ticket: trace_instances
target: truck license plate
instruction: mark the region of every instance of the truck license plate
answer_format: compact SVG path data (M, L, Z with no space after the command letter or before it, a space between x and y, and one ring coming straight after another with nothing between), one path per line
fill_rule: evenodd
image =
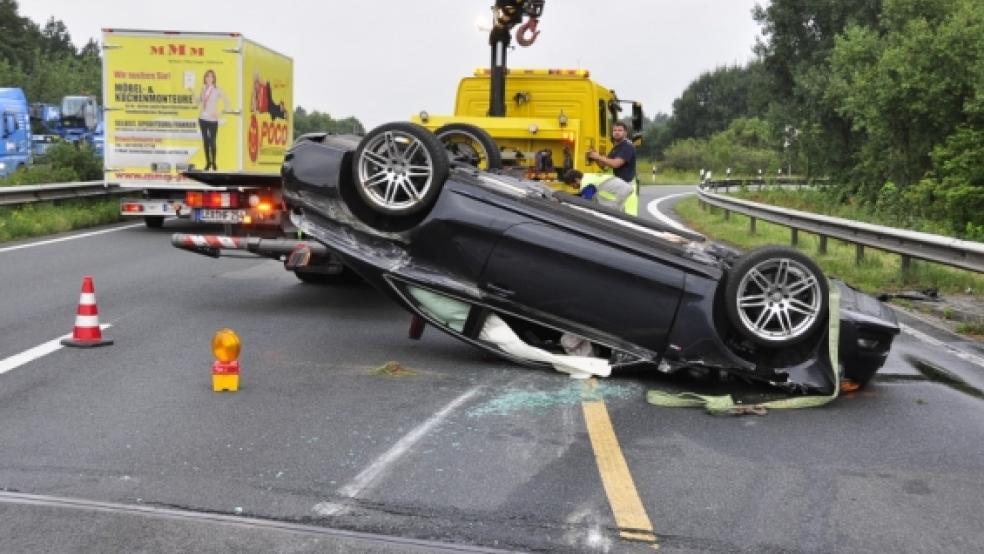
M245 215L245 210L226 210L204 209L195 209L195 222L225 223L235 224L243 222Z

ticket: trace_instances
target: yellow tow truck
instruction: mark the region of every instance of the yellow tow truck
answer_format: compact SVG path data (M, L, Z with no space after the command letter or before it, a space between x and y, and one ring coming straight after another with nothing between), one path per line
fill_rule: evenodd
M411 119L434 132L443 141L452 157L466 160L484 169L499 169L528 179L543 181L555 188L572 192L559 180L567 169L576 169L586 174L597 173L603 170L586 156L593 149L605 155L612 146L611 132L613 123L619 120L625 103L631 104L631 123L634 141L638 142L643 121L642 105L638 102L620 100L613 90L592 80L589 71L584 69L507 69L506 54L510 44L512 27L527 19L516 32L516 41L523 46L529 46L536 39L538 19L543 10L543 0L497 0L494 10L495 24L490 34L493 64L490 68L477 69L472 76L464 77L458 85L454 113L450 115L434 115L423 110ZM633 194L626 205L626 212L637 213L637 194Z

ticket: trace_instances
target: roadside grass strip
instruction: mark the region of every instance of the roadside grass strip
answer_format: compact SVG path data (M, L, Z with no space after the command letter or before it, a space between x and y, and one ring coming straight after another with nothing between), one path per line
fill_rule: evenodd
M72 333L68 333L39 345L21 353L14 355L0 361L0 375L52 353L64 347L61 341L72 337ZM104 330L112 326L110 324L102 324L99 329Z

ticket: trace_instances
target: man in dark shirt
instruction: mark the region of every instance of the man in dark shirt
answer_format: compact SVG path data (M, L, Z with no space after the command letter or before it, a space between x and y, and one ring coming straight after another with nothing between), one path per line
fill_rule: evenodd
M636 177L636 154L634 146L627 138L628 130L626 124L619 122L615 122L612 131L614 145L607 157L601 155L593 149L588 151L588 158L594 161L604 168L611 167L615 175L627 183L632 183Z

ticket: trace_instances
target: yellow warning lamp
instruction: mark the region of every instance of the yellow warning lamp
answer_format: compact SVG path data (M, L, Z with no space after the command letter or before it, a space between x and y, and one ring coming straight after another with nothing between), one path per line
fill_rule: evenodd
M216 359L212 367L212 375L213 391L217 392L224 391L236 392L238 390L240 369L238 358L241 348L241 342L235 332L227 328L217 331L212 340L212 350Z
M224 328L216 332L212 340L212 350L215 357L219 362L227 363L235 361L238 359L241 349L241 341L234 331L228 328Z

